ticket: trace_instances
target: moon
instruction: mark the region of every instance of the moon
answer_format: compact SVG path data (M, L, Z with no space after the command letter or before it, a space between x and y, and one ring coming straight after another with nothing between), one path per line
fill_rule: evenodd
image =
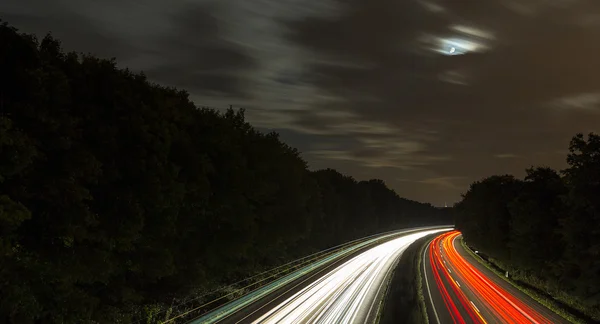
M454 53L456 49L454 48L456 47L451 47L449 53L452 54Z

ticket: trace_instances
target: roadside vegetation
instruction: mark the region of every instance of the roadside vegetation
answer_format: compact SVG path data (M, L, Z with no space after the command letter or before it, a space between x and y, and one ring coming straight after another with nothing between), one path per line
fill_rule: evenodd
M562 315L570 308L569 314L578 314L587 321L600 323L600 135L591 133L587 137L580 133L571 139L566 169L558 171L545 167L528 168L526 177L522 180L510 175L492 176L472 184L460 203L454 207L456 228L461 231L469 245L484 253L491 264L509 272L513 281L542 299L553 301L554 309Z
M0 323L108 323L155 322L165 317L163 312L191 299L320 250L367 235L405 227L448 223L446 214L430 205L401 198L381 180L358 181L331 169L311 171L298 150L285 144L276 133L263 133L246 122L243 109L222 111L194 106L185 91L153 84L144 74L118 68L115 61L62 50L59 40L49 36L39 40L0 22Z
M425 301L423 293L423 281L421 269L423 260L422 259L423 250L427 244L431 239L440 234L433 234L418 240L407 248L402 255L397 265L387 290L381 312L379 324L386 324L407 323L420 324L424 324L428 323L428 318Z
M589 320L586 320L581 317L586 315L584 315L542 291L529 284L528 281L521 278L513 273L509 273L509 278L505 275L507 270L500 265L496 263L494 259L491 259L486 256L479 253L475 253L471 247L469 247L461 238L461 244L476 260L498 276L509 283L514 287L526 294L538 302L572 323L580 324L593 323Z

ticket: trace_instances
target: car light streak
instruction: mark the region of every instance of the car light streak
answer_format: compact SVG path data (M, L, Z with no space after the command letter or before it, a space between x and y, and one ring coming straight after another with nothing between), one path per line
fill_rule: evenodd
M512 295L482 273L459 254L455 246L455 240L460 234L457 230L437 236L431 243L432 248L429 249L429 259L434 277L445 304L455 323L465 323L459 308L465 311L474 323L486 323L481 311L473 301L477 301L480 307L484 306L487 320L503 323L553 323L525 303ZM476 298L470 301L466 296L465 291L472 293ZM457 282L461 281L462 285ZM457 299L459 303L455 303Z
M437 229L410 234L379 245L364 252L346 262L296 293L258 318L254 323L363 323L367 320L373 306L376 302L378 290L384 282L389 271L397 259L408 246L416 240L430 234L446 230Z
M475 313L469 305L468 300L453 279L451 278L447 267L443 266L441 260L441 253L442 249L430 249L430 261L432 265L433 273L435 280L440 291L445 304L452 318L454 323L466 323L459 311L459 307L466 310L467 313L474 323L486 323L480 315ZM443 236L441 235L433 240L432 245L438 246L440 241ZM453 283L450 290L447 289L444 280L448 282ZM452 296L456 296L460 304L456 305Z
M238 311L251 304L255 301L266 296L279 288L283 287L291 282L304 276L310 275L313 271L326 264L351 253L361 248L369 245L379 240L384 239L398 235L400 233L397 232L373 238L365 241L340 250L319 261L313 263L275 281L250 293L196 319L192 323L198 323L207 324L216 323L226 318L230 315Z

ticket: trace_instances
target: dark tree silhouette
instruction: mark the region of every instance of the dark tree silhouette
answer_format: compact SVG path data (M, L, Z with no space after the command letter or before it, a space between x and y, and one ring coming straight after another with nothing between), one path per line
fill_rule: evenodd
M521 275L522 279L576 309L596 321L600 321L600 136L591 133L587 138L578 133L571 141L567 159L568 167L560 173L548 168L529 168L523 182L510 176L492 176L472 185L456 209L456 227L462 231L467 242L492 258L499 264Z
M584 297L586 302L600 308L600 158L600 136L596 134L589 134L587 141L582 134L577 134L571 141L567 160L569 167L563 171L569 191L565 200L569 208L561 222L562 226L561 230L566 248L564 261L566 270L566 279L576 295Z
M493 176L472 184L469 190L464 196L462 201L456 205L458 213L457 224L469 241L478 246L482 250L492 253L502 260L508 259L508 250L506 249L509 239L509 232L510 216L508 208L508 204L516 197L522 186L522 182L509 175Z
M176 297L184 297L194 290L214 288L305 255L365 235L407 226L448 223L438 208L400 198L380 180L360 182L331 170L311 172L296 150L283 143L275 133L262 134L245 121L243 110L221 112L193 106L186 92L149 83L144 75L116 68L116 62L74 53L64 53L58 40L47 35L41 42L4 24L0 30L0 323L103 323L130 322L132 308L158 303L168 304Z
M530 168L527 172L524 183L518 195L509 205L510 214L509 247L511 258L513 263L524 269L536 272L539 277L553 277L552 268L559 260L563 252L563 247L561 240L558 220L566 212L562 198L566 194L567 189L559 174L550 168Z

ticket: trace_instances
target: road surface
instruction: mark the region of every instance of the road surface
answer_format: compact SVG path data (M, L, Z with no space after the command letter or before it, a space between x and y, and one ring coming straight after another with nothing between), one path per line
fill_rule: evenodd
M362 246L353 251L328 262L309 266L281 279L283 283L274 283L272 287L264 287L205 315L196 319L192 323L365 323L372 323L376 318L387 282L396 262L407 247L420 238L432 234L450 230L448 227L429 227L389 234L384 239L378 238L377 242L361 242Z
M440 235L433 239L424 251L423 259L424 291L429 320L431 324L449 323L570 323L564 319L519 290L478 262L459 242L460 232L452 231Z

